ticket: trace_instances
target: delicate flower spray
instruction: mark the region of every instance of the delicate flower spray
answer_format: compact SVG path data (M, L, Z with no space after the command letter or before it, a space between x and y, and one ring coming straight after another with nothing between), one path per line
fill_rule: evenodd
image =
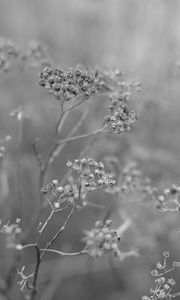
M88 255L92 257L99 257L107 253L111 253L120 261L129 256L134 255L138 255L136 251L121 252L119 245L123 231L119 228L113 229L111 220L107 219L101 221L97 221L92 230L85 230L83 239L84 247L79 252L71 253L67 253L52 247L57 238L59 238L71 220L72 215L79 209L91 204L88 199L88 195L94 191L99 190L107 191L113 189L117 182L114 174L107 171L103 162L87 156L88 151L80 153L80 157L72 161L67 161L67 167L70 169L62 180L52 180L49 184L44 185L49 168L61 153L63 147L72 141L76 141L88 138L94 138L94 143L92 143L88 150L94 145L98 136L102 134L108 134L113 133L118 134L125 133L131 130L137 118L135 112L129 109L128 100L130 96L130 90L136 88L136 84L122 82L120 72L114 71L109 72L96 68L86 68L78 65L73 68L70 68L66 71L60 68L45 67L40 74L39 84L57 99L61 110L59 119L56 126L56 131L54 141L46 160L43 160L38 148L37 139L33 144L34 153L40 169L39 184L39 188L41 195L42 206L40 210L36 212L30 226L38 222L38 227L37 238L35 242L30 244L21 243L18 247L20 252L30 247L34 247L36 251L36 262L34 271L29 274L25 275L25 266L18 270L18 274L20 278L19 284L26 296L26 299L35 299L38 291L37 281L42 260L48 252L63 256ZM93 132L87 133L80 135L74 135L82 124L87 112L85 112L79 122L66 138L61 139L60 134L68 113L85 102L89 103L94 96L108 94L110 104L109 108L109 114L102 122L102 126ZM42 236L53 216L66 210L68 214L64 222L46 245L42 246ZM39 223L40 214L45 210L48 205L50 208L50 212L47 218ZM37 57L37 55L33 49L26 57L33 54Z
M14 64L21 64L21 71L40 66L42 69L39 75L39 85L52 95L60 111L56 126L54 135L48 155L44 157L40 151L38 138L32 142L33 149L39 168L39 175L38 186L40 207L34 213L26 232L22 232L21 225L22 220L18 219L15 223L3 225L3 221L0 222L1 228L0 233L4 238L5 244L8 249L15 252L15 261L13 267L17 272L18 278L18 284L26 300L33 300L38 299L39 292L38 281L41 264L46 254L50 253L61 256L73 256L86 255L96 259L106 255L112 255L119 261L130 256L137 256L137 250L132 250L125 252L121 252L121 238L132 222L127 218L124 223L115 227L109 216L100 221L96 221L91 229L84 230L83 245L82 249L76 252L66 252L53 248L54 243L66 229L74 214L85 207L93 205L89 199L89 194L98 190L98 192L104 191L108 197L128 197L130 192L137 190L143 199L156 199L156 207L163 211L179 211L179 186L174 186L163 191L162 195L156 195L156 189L152 188L149 181L144 178L142 173L133 163L129 163L115 173L111 172L106 168L107 160L99 161L89 156L89 152L101 136L113 134L118 135L125 134L132 130L137 119L137 113L131 109L131 96L134 92L139 91L140 84L132 80L125 80L119 70L104 70L97 67L92 68L79 65L65 70L61 68L52 66L52 60L48 58L47 51L43 45L36 41L29 44L26 50L5 39L0 39L0 70L1 74L9 73ZM150 290L151 296L144 296L142 300L172 299L180 294L173 292L174 280L170 278L165 278L165 275L179 266L179 262L173 262L172 266L167 267L168 252L164 252L164 264L158 263L156 269L151 272L155 278L155 288ZM67 171L61 180L55 179L46 184L49 169L60 155L64 147L73 141L77 142L84 139L90 139L88 147L82 150L77 158L67 162ZM100 127L91 132L77 135L77 132L89 113L91 100L100 96L108 100L107 114L103 119ZM61 137L63 126L71 111L84 104L86 102L86 107L77 123L65 138ZM63 223L52 236L49 241L43 244L45 232L54 216L66 212L66 217ZM23 251L29 248L35 249L36 256L33 270L29 271L28 267L22 261ZM18 142L17 151L20 149L23 126L26 114L21 107L10 115L17 117L20 138ZM17 172L17 191L22 207L23 203L21 188L20 172ZM2 142L0 146L0 167L6 159L7 151ZM29 236L33 228L37 228L34 242L28 243ZM43 216L47 209L51 209L48 215L44 220ZM20 167L20 154L17 161ZM119 162L113 158L113 159L119 166ZM170 207L171 202L174 206ZM5 293L9 287L7 286Z

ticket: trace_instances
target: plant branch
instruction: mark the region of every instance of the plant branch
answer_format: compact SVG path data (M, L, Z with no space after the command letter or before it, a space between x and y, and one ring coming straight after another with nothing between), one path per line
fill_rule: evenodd
M51 209L51 211L48 217L39 231L39 234L41 234L47 225L48 221L49 222L53 215L55 211L53 210L55 209Z
M53 253L57 254L61 256L77 256L82 254L86 254L87 252L83 250L78 252L70 253L65 252L57 250L51 249L41 249L41 251Z
M81 197L81 184L79 184L79 196L72 208L64 223L61 227L56 233L53 237L47 244L45 248L45 249L49 249L55 241L62 233L66 228L66 227L70 220L74 212L79 201ZM45 253L45 250L44 253L43 251L41 257L42 259Z
M36 289L37 284L37 280L39 271L39 269L41 262L41 257L40 253L41 253L39 248L36 244L36 249L37 261L34 274L32 285L32 287L31 300L32 300L35 298L37 291L37 287Z

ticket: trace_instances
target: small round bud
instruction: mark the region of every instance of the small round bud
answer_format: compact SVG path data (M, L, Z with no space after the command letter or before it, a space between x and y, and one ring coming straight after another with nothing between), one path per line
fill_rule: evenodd
M158 275L158 271L156 270L152 270L151 273L152 276L157 276Z
M163 267L161 263L159 261L156 266L157 269L161 270Z
M54 187L57 187L58 184L58 180L53 180L52 183Z
M175 285L176 282L175 281L173 278L170 278L170 280L169 278L167 282L171 287Z
M170 285L168 284L164 284L163 288L166 290L169 290L170 289Z
M165 199L163 195L160 195L158 198L159 203L160 202L164 202Z
M55 209L59 209L60 205L60 203L58 202L56 202L53 204L54 208Z
M46 187L44 187L41 189L41 193L44 195L47 195L48 191Z
M105 223L105 225L109 227L110 225L111 227L112 221L113 220L106 220Z
M168 251L164 251L166 252L163 252L163 256L166 258L167 258L171 255L170 254Z

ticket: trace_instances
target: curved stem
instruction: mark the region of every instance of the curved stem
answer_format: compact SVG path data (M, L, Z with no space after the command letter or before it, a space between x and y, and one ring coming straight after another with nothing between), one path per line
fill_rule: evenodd
M36 244L36 247L37 261L35 269L34 276L32 284L32 288L31 299L32 300L35 298L37 291L36 287L37 285L37 281L39 270L39 269L41 262L41 257L40 253L41 253L39 248Z
M73 141L74 141L86 138L91 137L100 133L103 131L103 128L101 128L97 130L90 133L88 133L76 136L71 137L61 140L57 142L58 145L66 143Z
M101 134L105 131L102 130L101 132L100 130L98 134L93 136L93 138L88 144L80 153L78 157L78 159L82 157L85 157L90 149L93 147L97 140L100 134ZM72 169L69 169L65 174L61 180L60 185L64 185L64 183L65 183L67 179L70 175L72 173Z
M62 233L66 228L66 227L70 220L74 212L79 201L81 197L81 184L79 184L79 196L72 208L64 223L56 233L53 237L47 244L45 248L45 249L49 249L51 246L55 241ZM45 251L43 251L41 256L41 260L45 254Z
M77 256L82 254L86 254L87 252L83 250L78 252L70 253L65 252L57 250L51 249L41 249L41 251L53 253L63 256Z
M41 234L47 225L47 224L51 219L54 213L54 209L51 209L51 212L48 217L39 231L39 234Z
M38 245L34 244L26 244L28 245L23 245L22 248L23 249L31 247L36 247Z

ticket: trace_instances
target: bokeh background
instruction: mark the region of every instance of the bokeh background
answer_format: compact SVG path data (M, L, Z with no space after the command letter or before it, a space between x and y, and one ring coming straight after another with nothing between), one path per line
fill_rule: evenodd
M153 185L163 187L179 182L180 176L180 32L180 0L152 0L148 1L138 0L50 0L14 0L8 1L0 0L0 35L11 40L25 48L30 40L38 40L46 46L55 66L66 68L79 64L114 68L118 68L123 72L132 73L142 84L141 92L134 96L133 104L139 114L139 118L135 128L128 136L114 137L98 144L92 155L99 159L106 155L116 155L120 161L124 159L136 160L145 174L151 178ZM132 204L113 204L112 200L102 194L94 195L93 201L108 208L113 206L112 217L115 227L122 222L122 211L133 220L133 226L129 229L122 242L122 250L138 248L140 253L139 258L130 258L120 263L108 257L93 261L92 259L84 257L56 259L52 256L47 257L41 269L39 285L41 289L40 299L49 299L125 300L140 299L154 284L149 272L161 258L163 250L169 250L171 254L170 262L180 260L179 216L175 214L158 212L153 205L148 206ZM25 121L21 149L21 177L25 219L24 226L28 227L28 221L36 208L38 168L32 149L32 142L35 138L40 137L40 149L45 157L51 145L53 131L58 117L58 103L38 85L38 77L39 69L33 69L26 72L20 72L11 78L0 76L0 140L6 135L13 136L7 147L8 151L5 168L0 170L0 205L1 219L4 215L13 220L18 212L16 191L14 184L16 180L17 144L18 122L9 116L10 112L20 106L28 112L29 118ZM83 230L91 228L96 220L104 216L106 211L95 208L86 208L75 216L61 240L56 243L55 247L71 251L81 250ZM49 173L47 179L61 178L65 171L65 162L76 157L86 142L74 143L67 147ZM84 125L81 132L92 131L96 126L103 113L100 104L105 104L102 96L100 103L94 103L91 113ZM64 136L78 119L84 107L73 113L64 127ZM56 226L64 220L65 216L61 215L54 219L45 237L47 241ZM29 266L33 266L34 252L28 251L23 261ZM172 274L179 285L180 271ZM35 237L32 232L31 241Z

